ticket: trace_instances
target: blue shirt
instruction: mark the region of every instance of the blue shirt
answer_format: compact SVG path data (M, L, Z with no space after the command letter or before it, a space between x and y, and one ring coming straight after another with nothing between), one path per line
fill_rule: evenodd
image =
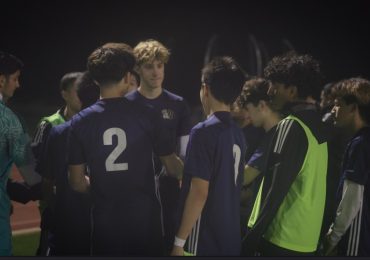
M245 139L242 131L234 122L231 117L229 112L216 112L204 121L198 124L192 129L186 155L182 188L181 193L181 208L183 208L190 186L192 177L200 178L209 182L208 198L202 211L201 215L188 238L185 250L198 256L208 255L209 256L216 256L239 255L241 247L240 210L240 194L243 177L243 172L245 161L245 152L246 148Z
M124 98L114 98L110 99L103 99L80 112L71 119L71 131L69 141L69 165L86 164L89 170L91 190L93 205L93 254L118 255L135 254L148 255L156 253L152 246L162 238L160 214L160 205L156 193L155 180L152 157L153 153L159 156L170 155L174 150L174 142L155 114L150 108Z
M340 201L342 197L343 185L345 179L349 180L356 183L364 186L364 191L362 203L358 213L343 237L339 243L339 249L342 255L353 256L370 256L370 127L365 127L358 131L348 144L344 156L342 171L342 175L338 191L338 201Z

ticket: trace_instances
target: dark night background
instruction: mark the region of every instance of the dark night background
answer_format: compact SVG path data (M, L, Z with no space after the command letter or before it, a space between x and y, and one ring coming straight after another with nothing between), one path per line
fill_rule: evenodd
M40 104L61 104L58 88L59 80L67 72L84 70L87 56L98 46L110 41L122 41L134 46L138 41L153 38L162 42L171 49L172 55L166 69L166 76L164 87L186 98L191 105L199 104L199 96L200 74L208 41L216 33L222 38L223 53L234 55L248 72L248 35L253 34L257 40L264 43L270 56L282 51L281 40L287 38L298 52L311 54L321 62L326 82L359 75L370 78L369 60L370 56L370 1L242 1L170 1L115 1L111 0L99 1L2 1L0 20L1 28L0 49L12 53L22 59L26 66L22 75L22 86L16 93L12 102L31 106L35 103Z

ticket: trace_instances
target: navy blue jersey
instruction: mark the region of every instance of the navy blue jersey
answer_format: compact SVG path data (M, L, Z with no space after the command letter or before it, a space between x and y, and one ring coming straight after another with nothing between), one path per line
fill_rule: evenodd
M91 220L90 211L91 207L88 195L79 193L72 190L69 185L68 180L67 142L70 126L70 121L51 128L48 136L45 153L42 157L45 165L44 178L55 181L56 193L55 200L55 204L52 209L54 224L52 228L52 232L55 236L52 241L55 246L55 255L90 255L90 249Z
M196 125L191 132L185 160L183 183L181 193L181 206L182 210L190 187L192 177L200 178L209 182L209 186L208 197L202 212L187 240L187 244L184 249L189 252L199 256L206 255L214 256L219 255L239 255L241 247L240 212L240 194L244 168L246 144L242 130L234 123L229 112L216 112L204 121Z
M69 156L69 165L85 164L89 167L91 191L93 203L93 254L114 255L151 255L160 254L156 245L161 239L162 235L161 231L160 204L156 195L155 180L152 157L154 152L157 156L170 155L174 150L174 141L150 108L124 98L102 99L76 115L72 118L71 125Z
M343 184L345 179L349 180L356 183L364 186L364 191L362 203L359 211L339 244L339 249L342 255L353 256L370 256L370 127L365 127L356 134L349 143L345 151L342 169L342 175L338 192L338 200L342 199Z
M183 98L163 89L161 95L154 99L149 99L145 97L136 90L129 93L124 97L130 100L135 100L143 104L148 105L152 108L159 113L166 128L168 128L174 137L178 137L188 135L192 126L190 120L190 111L188 106L186 102Z
M151 99L145 98L138 90L133 91L126 95L126 98L130 100L134 100L142 104L148 105L156 111L161 119L162 122L174 139L177 140L180 136L188 136L191 128L190 115L190 111L186 102L183 98L163 89L161 94L157 98ZM178 205L178 201L180 192L179 181L173 177L161 174L163 168L159 159L156 157L154 158L156 175L160 176L159 181L159 192L162 205L165 236L166 247L169 252L172 249L174 236L175 236L175 216Z

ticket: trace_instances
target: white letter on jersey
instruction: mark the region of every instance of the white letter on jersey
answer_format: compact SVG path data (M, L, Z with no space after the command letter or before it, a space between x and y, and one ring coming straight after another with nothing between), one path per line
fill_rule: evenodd
M239 166L241 154L241 150L239 146L235 144L233 146L233 156L235 161L234 164L235 183L236 186L237 184L237 180L239 173Z
M114 171L123 171L128 170L128 163L115 163L115 161L126 148L127 144L126 135L124 131L122 129L118 128L110 128L105 131L103 135L103 139L104 145L112 145L113 137L113 136L117 136L117 145L107 158L105 163L106 169L107 172Z

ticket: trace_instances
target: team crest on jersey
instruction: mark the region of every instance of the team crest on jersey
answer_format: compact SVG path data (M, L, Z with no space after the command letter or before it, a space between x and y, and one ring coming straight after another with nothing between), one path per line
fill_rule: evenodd
M164 109L160 112L162 112L162 115L163 119L171 120L175 118L175 112L173 110L169 109Z

